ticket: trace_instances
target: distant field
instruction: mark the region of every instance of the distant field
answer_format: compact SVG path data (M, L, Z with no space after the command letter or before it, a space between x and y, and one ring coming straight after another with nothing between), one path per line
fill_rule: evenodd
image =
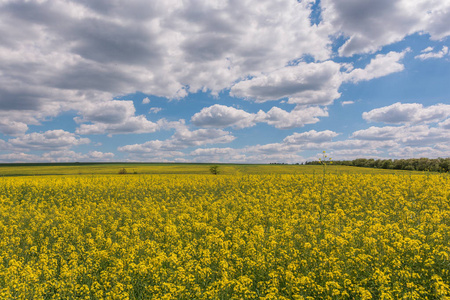
M39 175L67 175L118 174L120 170L125 168L128 174L210 174L209 168L215 164L183 164L161 163L144 163L140 164L118 163L88 163L90 164L76 163L71 164L65 163L59 164L0 164L0 176L16 176ZM309 165L267 165L245 164L218 164L220 173L224 175L245 174L310 174L323 172L323 166ZM410 171L390 170L332 165L327 166L327 173L333 173L384 174L411 173Z

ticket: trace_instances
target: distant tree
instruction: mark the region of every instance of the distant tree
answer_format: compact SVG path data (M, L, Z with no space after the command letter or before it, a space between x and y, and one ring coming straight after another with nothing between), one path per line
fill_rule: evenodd
M388 159L387 160L383 160L381 166L384 169L392 169L393 167L393 165L392 160Z
M375 160L375 159L358 158L351 161L333 161L334 164L339 165L344 165L361 167L378 168L389 169L418 171L441 172L450 172L450 158L439 158L435 159L425 158L393 159L379 159ZM320 159L317 161L305 162L306 165L315 165L322 164L322 161Z
M119 170L119 174L127 174L128 173L126 169L124 168L123 168Z
M450 170L450 157L448 158L444 158L430 159L430 171L445 172L449 172Z
M210 170L210 173L214 175L218 175L220 173L219 168L219 166L215 165L216 166L211 166L209 170Z

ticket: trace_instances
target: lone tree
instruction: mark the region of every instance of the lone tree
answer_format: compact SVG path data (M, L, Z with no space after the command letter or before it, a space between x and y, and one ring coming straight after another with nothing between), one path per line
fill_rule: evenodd
M210 170L211 174L216 175L220 174L219 173L219 166L215 165L216 166L211 166L209 170Z

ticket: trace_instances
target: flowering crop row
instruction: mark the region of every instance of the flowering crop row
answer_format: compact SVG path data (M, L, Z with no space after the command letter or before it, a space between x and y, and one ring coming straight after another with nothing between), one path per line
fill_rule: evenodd
M251 175L237 176L169 175L91 176L0 178L0 299L450 299L450 178L445 175L388 175L324 174L320 175Z

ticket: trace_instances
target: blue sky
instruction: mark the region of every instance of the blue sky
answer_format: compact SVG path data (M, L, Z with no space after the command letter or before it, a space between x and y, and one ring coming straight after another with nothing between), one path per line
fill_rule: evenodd
M371 1L367 0L317 1L276 0L242 1L231 0L99 1L76 0L20 1L2 0L0 4L0 162L140 161L159 162L295 163L317 159L325 150L334 159L377 158L448 157L450 152L450 3L445 0Z

